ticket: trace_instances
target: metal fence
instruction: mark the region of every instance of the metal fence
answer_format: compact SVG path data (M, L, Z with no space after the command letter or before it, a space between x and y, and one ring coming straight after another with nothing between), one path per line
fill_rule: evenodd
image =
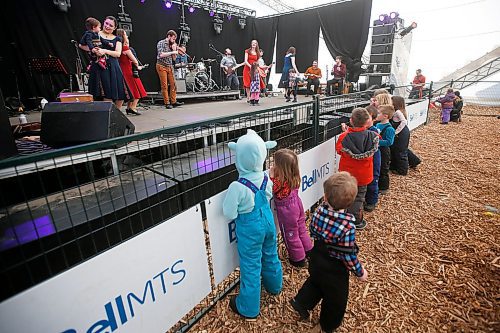
M500 106L500 81L466 81L462 80L456 81L450 81L434 82L435 86L439 88L432 92L432 97L435 98L445 95L448 89L451 88L455 91L459 91L464 101L465 105L487 106L498 107Z
M64 149L56 150L0 161L0 228L2 237L0 241L0 277L4 282L0 292L0 302L104 252L161 223L168 223L168 219L226 189L237 177L234 156L227 147L227 142L235 140L251 128L266 140L278 141L277 149L288 148L301 153L340 133L340 124L347 121L353 108L368 105L373 90L325 98L314 97L311 101L210 120L183 126L167 128ZM223 284L216 286L212 281L212 293L171 330L185 332L223 296L238 283L238 275L236 271Z

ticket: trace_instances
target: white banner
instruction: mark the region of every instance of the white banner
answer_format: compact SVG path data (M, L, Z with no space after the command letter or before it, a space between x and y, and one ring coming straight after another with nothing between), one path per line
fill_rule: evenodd
M335 147L336 138L334 137L318 146L298 155L300 172L301 172L301 185L299 191L299 195L306 210L310 208L313 204L323 197L323 183L328 177L334 173L337 165Z
M231 221L224 217L222 207L227 191L224 191L206 200L205 200L207 219L214 276L214 281L216 285L223 281L225 278L239 266L239 257L237 251L236 232L236 225L235 221Z
M425 100L406 106L406 110L408 115L408 127L410 131L425 123L427 119L428 105L428 100Z
M16 333L35 332L71 333L120 332L165 332L203 299L211 290L201 213L198 207L193 208L111 249L100 255L7 300L0 304L0 326L2 332Z

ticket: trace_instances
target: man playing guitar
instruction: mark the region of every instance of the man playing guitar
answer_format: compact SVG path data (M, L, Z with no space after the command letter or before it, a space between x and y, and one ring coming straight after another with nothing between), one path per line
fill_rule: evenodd
M320 84L320 80L319 80L322 76L321 70L318 66L318 62L316 61L317 60L313 61L312 66L308 67L304 74L307 80L307 91L306 96L308 96L310 92L311 85L314 85L315 89L315 92L318 92Z
M220 66L224 71L226 75L226 84L230 90L239 90L239 83L237 75L236 69L244 65L244 63L237 64L235 57L232 54L231 49L227 48L225 50L225 54L221 61Z

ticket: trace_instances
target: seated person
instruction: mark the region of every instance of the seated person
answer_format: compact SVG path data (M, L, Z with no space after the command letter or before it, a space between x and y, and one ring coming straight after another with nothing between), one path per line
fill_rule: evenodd
M322 78L321 68L318 68L318 63L316 59L314 62L313 60L312 66L308 67L304 74L305 77L307 81L307 89L306 96L308 96L311 90L311 85L314 85L315 92L311 93L314 95L315 93L319 93L320 81L319 79Z
M417 99L422 98L423 94L423 90L425 86L426 77L423 75L421 69L417 69L416 71L416 75L413 80L412 83L412 89L409 95L410 100L411 99Z
M454 93L456 96L453 102L453 108L450 115L450 121L459 122L461 122L461 118L463 105L463 100L460 95L460 91L455 91Z
M342 63L342 56L337 56L336 58L336 62L333 67L333 69L331 73L332 76L333 74L333 79L327 81L326 95L328 96L332 95L332 87L337 83L338 85L337 94L341 94L343 90L344 78L345 80L346 74L346 65Z

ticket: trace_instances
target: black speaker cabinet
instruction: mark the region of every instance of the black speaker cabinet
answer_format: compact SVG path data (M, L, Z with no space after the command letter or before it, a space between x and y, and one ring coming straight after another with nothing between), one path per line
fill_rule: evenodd
M41 141L45 144L52 147L62 147L76 145L118 137L134 133L135 127L121 111L111 102L86 102L82 103L50 103L46 105L41 117Z
M384 45L372 45L371 49L371 53L372 55L379 54L387 54L391 53L392 55L393 45L391 44L386 44Z
M14 140L6 107L4 101L2 93L0 89L0 159L6 158L18 154L17 149Z

